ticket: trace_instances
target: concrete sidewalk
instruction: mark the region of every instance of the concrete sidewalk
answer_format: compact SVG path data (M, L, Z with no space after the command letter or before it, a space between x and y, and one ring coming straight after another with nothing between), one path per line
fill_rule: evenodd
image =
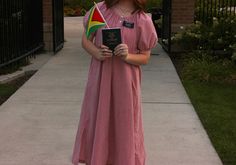
M82 99L87 78L88 68L90 62L90 58L81 47L80 40L82 32L82 19L74 17L72 18L65 18L65 30L66 41L64 49L54 56L28 81L6 102L0 108L0 165L71 165L71 156L78 124ZM143 67L143 86L142 90L144 119L145 140L147 155L147 160L146 165L222 165L220 160L209 140L207 135L200 122L188 98L171 61L167 54L158 46L154 51L160 54L151 57L150 63Z

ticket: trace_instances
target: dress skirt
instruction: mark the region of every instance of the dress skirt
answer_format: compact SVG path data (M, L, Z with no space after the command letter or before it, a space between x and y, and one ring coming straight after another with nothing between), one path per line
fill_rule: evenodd
M142 118L142 111L140 101L140 79L141 73L139 67L130 65L125 63L118 57L112 57L112 58L103 62L98 61L95 59L92 60L89 72L89 76L81 112L79 125L76 138L73 155L73 164L76 165L80 162L89 165L145 165L145 155L144 142Z

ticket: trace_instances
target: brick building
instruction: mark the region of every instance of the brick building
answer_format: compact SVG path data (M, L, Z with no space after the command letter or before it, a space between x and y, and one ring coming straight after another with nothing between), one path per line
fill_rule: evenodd
M171 35L169 36L169 40L171 40L171 36L173 33L178 31L182 29L179 27L184 27L189 25L193 23L194 22L194 18L195 4L196 0L172 0L171 25ZM168 51L171 52L180 52L183 50L177 45L175 45L170 42L169 49Z
M48 50L53 50L53 27L52 29L53 23L53 12L52 14L53 8L52 10L53 5L52 0L43 0L43 25L44 33L43 38L44 36L45 49Z
M63 4L63 0L43 0L43 30L44 28L43 36L45 45L44 49L48 51L52 51L56 52L62 48L63 47L64 37L64 23Z
M172 17L171 21L172 27L172 32L174 32L178 31L180 26L185 26L190 24L193 23L194 19L194 18L195 0L172 0Z

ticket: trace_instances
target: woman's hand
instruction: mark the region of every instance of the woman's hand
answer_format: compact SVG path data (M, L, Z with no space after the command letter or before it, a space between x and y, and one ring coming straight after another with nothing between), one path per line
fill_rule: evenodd
M82 46L89 54L95 58L100 61L104 61L107 57L108 58L112 57L112 51L106 46L102 45L99 47L98 47L93 43L94 35L90 36L89 40L86 35L86 31L84 31L82 39Z
M116 47L114 50L114 55L119 56L124 60L126 60L127 57L129 53L128 52L128 46L125 44L120 44L117 46Z
M103 45L101 45L100 49L99 47L99 52L96 56L96 59L100 60L98 61L103 61L107 58L113 57L112 56L112 52L107 46Z
M139 51L139 53L135 54L129 53L128 50L128 46L125 44L120 44L115 48L114 53L117 57L118 56L127 63L135 65L143 65L148 63L150 56L151 52L150 50L144 51Z

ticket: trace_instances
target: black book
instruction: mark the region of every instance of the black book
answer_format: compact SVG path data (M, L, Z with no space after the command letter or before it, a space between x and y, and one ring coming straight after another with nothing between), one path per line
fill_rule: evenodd
M114 48L118 45L122 43L121 34L121 29L119 28L110 28L108 29L102 29L102 37L103 45L107 46L107 48L108 46L110 50L114 51Z

